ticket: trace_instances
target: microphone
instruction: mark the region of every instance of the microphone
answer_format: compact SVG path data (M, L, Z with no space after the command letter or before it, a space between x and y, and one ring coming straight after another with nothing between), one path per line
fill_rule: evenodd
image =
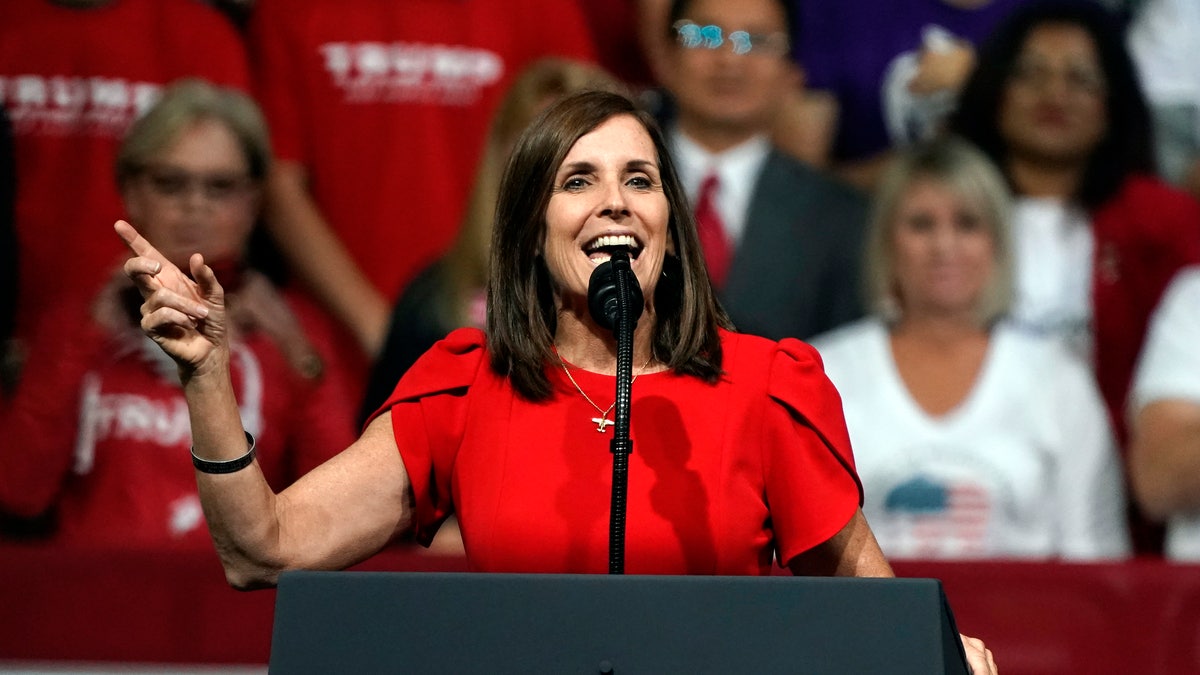
M615 331L617 327L621 300L617 280L617 275L623 275L625 279L627 310L630 314L631 324L635 323L644 310L644 298L639 284L631 268L631 264L627 251L623 249L617 249L610 259L598 265L589 279L588 300L589 310L592 317L599 325L609 330Z

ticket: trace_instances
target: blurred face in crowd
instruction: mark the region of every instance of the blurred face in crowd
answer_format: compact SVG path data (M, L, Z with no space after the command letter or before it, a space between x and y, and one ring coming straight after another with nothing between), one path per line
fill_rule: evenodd
M944 183L929 177L918 179L911 184L899 202L893 223L894 282L903 314L953 316L975 312L995 269L996 257L994 234L978 205L969 202Z
M683 20L675 25L676 44L669 51L667 85L678 103L680 123L686 131L711 128L749 134L763 132L771 124L787 90L798 81L798 70L789 58L786 14L778 0L696 0L688 5Z
M173 141L126 183L122 192L130 220L168 258L183 269L187 269L187 260L193 252L201 252L209 262L239 259L258 212L260 190L249 174L249 164L234 134L220 121L204 119L185 127Z
M999 130L1014 157L1058 165L1082 164L1103 138L1107 127L1106 103L1107 85L1096 47L1089 33L1082 27L1065 23L1047 23L1036 27L1031 31L1015 61L1001 103L999 114Z
M609 258L614 247L624 247L629 251L634 271L647 301L652 298L668 245L669 206L663 189L656 149L650 136L638 120L630 115L618 115L608 119L575 143L558 169L547 210L543 255L563 308L581 301L585 313L589 279L595 267Z

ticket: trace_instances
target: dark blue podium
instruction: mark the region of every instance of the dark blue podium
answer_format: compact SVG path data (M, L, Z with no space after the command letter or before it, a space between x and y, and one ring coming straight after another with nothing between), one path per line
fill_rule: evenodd
M367 572L292 572L282 575L277 595L269 672L284 675L312 673L580 673L624 675L642 673L750 673L967 675L968 671L950 609L937 579L888 579L542 575Z

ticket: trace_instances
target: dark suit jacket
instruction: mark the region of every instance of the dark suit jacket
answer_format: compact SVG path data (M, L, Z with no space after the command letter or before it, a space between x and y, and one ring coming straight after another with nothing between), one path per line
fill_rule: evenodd
M868 205L866 198L854 189L776 150L772 150L754 187L747 223L720 299L739 331L777 339L785 337L808 338L862 316L860 272Z

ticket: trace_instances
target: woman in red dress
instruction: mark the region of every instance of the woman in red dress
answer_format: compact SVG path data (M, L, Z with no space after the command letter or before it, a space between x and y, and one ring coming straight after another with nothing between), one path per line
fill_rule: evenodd
M774 559L795 573L870 576L893 574L859 509L861 498L838 395L823 373L817 352L796 340L776 342L734 333L711 293L692 218L657 125L623 96L587 91L567 98L545 111L519 140L502 182L492 248L487 333L468 328L454 332L414 365L353 445L278 495L270 490L254 464L229 385L221 286L200 255L190 260L193 283L124 222L116 228L135 254L125 266L146 297L142 327L179 363L192 421L197 479L211 530L231 584L240 587L271 585L285 569L341 569L366 558L403 532L427 541L451 511L458 515L469 564L478 571L604 572L606 564L610 415L616 365L616 341L589 315L587 296L591 271L617 248L626 248L647 303L635 331L626 562L628 573L766 574ZM976 672L994 672L989 653L977 641L965 639Z

